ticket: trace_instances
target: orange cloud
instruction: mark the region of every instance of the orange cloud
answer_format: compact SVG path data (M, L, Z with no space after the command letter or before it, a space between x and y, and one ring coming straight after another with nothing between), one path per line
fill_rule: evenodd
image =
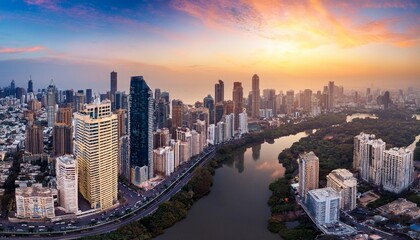
M45 47L41 46L31 46L33 47L28 47L14 48L10 48L0 47L0 54L15 54L20 53L35 52L42 51L46 49Z
M343 1L329 1L311 0L307 2L272 0L242 0L238 1L218 0L214 1L194 0L174 0L173 6L177 9L197 18L212 27L221 27L232 26L236 28L246 30L268 39L285 42L291 42L302 48L312 48L324 45L334 44L343 47L353 47L373 43L385 43L400 47L406 47L418 43L420 30L420 22L412 18L419 18L418 14L404 16L370 19L358 13L363 9L354 3ZM364 8L393 8L414 9L418 8L418 3L410 1L383 1L379 3L367 1L356 1Z

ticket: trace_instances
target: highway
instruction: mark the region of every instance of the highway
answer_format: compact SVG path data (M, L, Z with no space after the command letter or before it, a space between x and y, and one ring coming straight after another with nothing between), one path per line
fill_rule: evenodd
M86 219L88 220L93 217L85 217L84 222L85 227L81 227L76 229L71 230L48 232L36 232L32 233L26 232L0 232L0 236L12 236L18 239L28 239L29 236L32 239L75 239L94 235L98 235L112 232L123 226L147 216L157 210L160 204L167 201L187 184L193 175L193 169L198 166L202 166L215 156L215 147L210 147L200 156L196 157L187 164L192 164L188 169L183 170L179 177L163 190L159 193L151 200L140 206L139 201L133 203L134 197L128 206L123 207L123 209L133 209L131 212L110 221L91 226L88 225ZM140 200L144 196L138 196ZM100 214L96 214L95 216L100 216ZM164 185L163 181L160 185ZM109 211L108 215L113 211ZM83 224L83 222L79 222L79 224ZM135 194L134 191L131 195Z

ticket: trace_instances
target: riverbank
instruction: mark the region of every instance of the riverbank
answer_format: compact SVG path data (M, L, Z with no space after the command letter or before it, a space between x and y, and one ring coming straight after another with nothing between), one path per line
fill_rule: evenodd
M380 119L354 119L353 121L341 124L337 126L330 126L321 128L315 133L307 137L292 145L292 147L281 152L278 157L279 161L286 169L286 174L284 178L275 181L269 187L273 195L269 198L268 203L271 208L272 215L268 222L268 229L272 232L277 233L284 239L313 239L316 235L310 236L312 227L303 231L305 229L298 225L299 232L292 229L287 229L284 221L281 221L281 217L300 210L300 207L295 203L293 194L291 194L290 184L293 180L298 168L297 158L300 153L312 151L319 157L320 161L319 169L320 187L325 186L326 182L325 177L333 170L339 168L344 168L352 170L353 152L353 138L361 132L372 133L381 138L387 143L387 148L394 147L402 147L410 145L420 133L420 122L411 118L407 118L400 114L377 114ZM283 200L287 198L287 202Z
M280 128L267 130L257 133L247 135L240 139L223 145L218 148L216 155L205 167L199 168L194 172L194 176L187 185L167 202L161 205L156 212L147 217L135 222L130 223L114 232L105 235L88 238L89 239L149 239L157 236L163 233L165 229L186 217L188 211L196 201L210 193L213 179L212 176L223 163L229 161L236 155L243 154L246 148L261 144L267 139L274 139L282 136L286 136L300 132L308 129L312 130L314 126L336 124L345 121L345 114L340 115L326 115L304 121L297 124L290 123L282 126Z

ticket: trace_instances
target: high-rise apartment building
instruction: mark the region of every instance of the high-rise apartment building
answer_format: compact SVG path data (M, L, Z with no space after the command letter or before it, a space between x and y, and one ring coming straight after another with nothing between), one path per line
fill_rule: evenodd
M240 135L248 133L248 116L245 110L244 112L240 113L238 117L239 117L239 121L238 132Z
M184 115L183 116L184 109L184 105L182 101L177 99L173 99L175 100L172 100L172 134L175 139L176 135L176 131L179 127L183 127Z
M128 181L130 181L131 172L130 165L130 140L128 135L124 135L119 139L120 143L119 142L120 147L119 154L119 162L118 167L119 165L119 172L120 176Z
M312 216L318 224L333 224L339 222L340 195L333 189L327 186L327 188L315 189L309 191L307 195L307 206L308 210Z
M234 105L234 129L235 131L238 130L239 126L239 114L243 112L243 90L242 83L240 82L234 82L232 98Z
M73 127L68 125L64 123L57 123L57 121L54 125L53 130L53 147L54 153L56 156L60 156L66 154L73 154Z
M124 135L126 135L126 131L125 118L126 110L124 109L118 109L114 111L114 114L117 115L118 123L118 139Z
M216 104L224 101L224 82L221 80L220 79L216 85L215 83L215 102Z
M110 208L117 202L118 186L118 120L116 115L112 114L110 100L100 103L97 98L92 104L86 105L86 108L80 112L74 114L75 124L75 155L78 166L79 178L79 190L82 195L90 204L92 208L103 210Z
M131 77L130 88L129 124L130 146L131 183L138 185L150 178L152 178L154 173L153 168L153 99L152 92L142 76Z
M357 186L357 180L352 173L345 169L336 169L326 176L327 180L327 187L330 187L335 190L339 194L341 199L340 204L340 209L347 211L350 211L356 208Z
M308 192L309 191L313 189L317 189L319 186L319 158L311 151L312 152L300 154L298 159L299 165L299 187L298 191L300 196L305 199Z
M47 89L47 115L48 127L53 127L55 122L56 106L56 91L57 91L53 80L52 79Z
M25 151L34 154L39 154L43 153L44 144L43 141L43 128L44 127L33 124L32 125L28 125L26 126L25 139Z
M54 205L53 194L50 188L42 187L42 184L34 184L30 187L22 187L16 188L15 192L16 208L16 218L39 219L50 219L55 217Z
M360 164L359 170L361 179L368 182L378 186L381 184L381 177L383 157L383 153L385 149L386 144L380 139L375 139L375 135L370 135L362 133L355 137L354 144L355 145L354 152L354 165Z
M413 153L410 149L404 148L393 148L385 151L384 152L382 170L382 183L383 189L394 193L398 194L405 190L409 188L413 181L414 168L413 165Z
M78 172L77 163L73 156L69 155L64 155L56 158L56 174L59 203L62 208L64 208L66 213L78 213Z
M254 74L252 78L252 118L257 119L259 119L260 109L260 97L259 80L259 76L256 74Z
M294 110L294 100L295 102L294 95L294 91L292 90L290 90L286 92L286 110L287 114L292 114Z
M214 123L216 124L221 121L222 121L223 115L224 117L225 108L223 103L221 102L220 102L215 105L215 118Z

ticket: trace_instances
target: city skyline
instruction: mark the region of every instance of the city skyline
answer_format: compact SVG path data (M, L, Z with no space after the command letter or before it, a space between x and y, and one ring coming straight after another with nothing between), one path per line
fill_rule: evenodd
M308 3L286 3L274 1L241 1L232 3L228 1L168 1L133 3L100 2L96 1L86 4L77 1L67 2L48 0L27 0L23 1L5 1L0 12L0 31L5 36L0 41L1 83L5 87L13 78L18 86L26 86L31 74L35 89L46 87L52 78L60 89L69 89L76 85L83 89L95 86L94 92L103 92L109 88L109 73L114 70L119 73L118 89L128 92L130 76L143 75L153 89L163 86L171 90L172 99L182 99L189 103L213 93L212 89L217 79L223 79L229 92L234 82L242 82L245 95L251 88L251 77L256 72L260 77L260 89L273 88L277 90L320 89L328 81L351 88L371 87L385 89L394 87L405 88L409 85L418 86L420 70L415 64L420 61L419 31L420 7L418 1L384 1L380 2L358 1L353 3L328 1L312 1ZM182 95L185 85L197 90L186 96Z

